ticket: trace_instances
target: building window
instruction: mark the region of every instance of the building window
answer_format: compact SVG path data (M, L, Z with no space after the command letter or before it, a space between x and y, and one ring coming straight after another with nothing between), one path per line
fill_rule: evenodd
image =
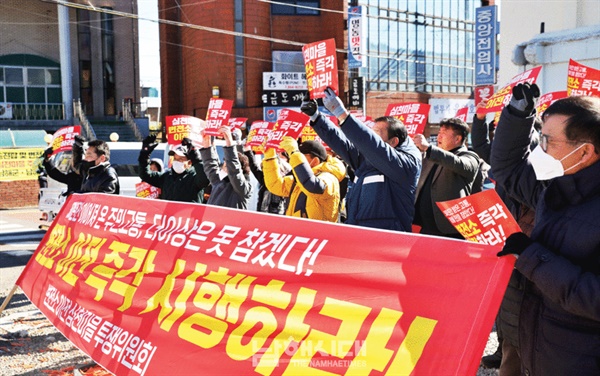
M91 42L90 19L90 11L78 9L77 14L78 23L77 23L79 54L79 80L80 86L79 90L80 94L80 100L83 107L83 111L88 115L94 116L93 95L92 67L91 58Z
M102 46L103 74L105 115L116 115L116 84L114 66L114 32L113 15L102 12L101 17L102 33L101 31Z
M278 4L271 4L271 15L305 15L316 16L320 15L320 11L313 8L320 8L320 1L281 0L279 0L278 3L285 3L290 5Z
M59 68L47 67L27 67L5 66L0 65L0 102L7 102L12 104L13 112L13 119L18 120L57 120L63 118L62 113L63 106L62 101L62 95L60 81L60 72Z
M424 2L400 0L397 7L391 8L378 6L379 2L370 1L365 6L367 10L368 50L368 67L365 74L368 80L369 90L382 91L390 90L428 92L470 93L474 82L473 73L474 33L476 0L462 0L449 2Z

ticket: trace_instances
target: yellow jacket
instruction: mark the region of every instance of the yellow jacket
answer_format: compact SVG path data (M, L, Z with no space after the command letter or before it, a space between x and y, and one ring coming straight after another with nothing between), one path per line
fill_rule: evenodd
M265 185L271 193L284 197L289 197L289 202L285 215L334 222L338 221L340 194L339 182L345 177L346 169L342 161L329 155L327 160L317 165L311 169L305 156L299 152L291 154L290 163L294 175L281 176L279 168L279 162L277 158L264 158L263 163L263 169Z

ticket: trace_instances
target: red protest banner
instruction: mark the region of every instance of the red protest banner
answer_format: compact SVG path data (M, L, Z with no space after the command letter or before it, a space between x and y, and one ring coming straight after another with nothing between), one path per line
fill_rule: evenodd
M265 148L278 148L280 143L284 136L289 136L295 139L298 139L302 131L302 130L309 120L308 116L302 113L287 109L282 109L279 113L277 122L273 130L269 135Z
M248 134L246 142L246 146L250 146L255 153L262 153L264 150L264 146L270 134L275 126L275 122L260 121L256 121L252 123L251 128Z
M231 100L215 98L211 98L209 102L207 113L206 123L206 127L204 130L205 135L215 136L219 136L221 134L217 130L222 126L227 125L230 117L233 105L233 101Z
M436 203L446 217L465 239L470 241L492 245L503 245L507 237L513 233L521 231L520 227L494 189L490 189L463 198Z
M156 199L160 197L161 192L160 188L155 187L145 182L142 182L135 184L136 193L136 197Z
M241 129L243 125L245 128L246 121L247 123L248 118L243 118L239 117L241 118L230 118L228 121L228 125L232 130L235 129Z
M595 96L600 97L600 70L581 64L571 59L570 59L568 68L567 91L569 96Z
M414 102L409 103L389 104L386 111L386 116L393 116L403 122L407 130L408 136L412 138L415 134L422 134L427 122L430 108L429 104Z
M166 122L167 142L170 145L179 145L184 138L190 138L195 146L202 146L202 131L206 125L204 120L188 115L174 115L165 117Z
M551 104L560 99L568 97L567 91L558 91L556 92L552 92L542 95L539 99L536 108L537 115L541 117L543 113Z
M330 86L335 92L339 96L339 90L336 54L335 39L327 39L329 40L320 41L304 45L302 49L304 59L307 83L310 96L312 99L323 98L325 89Z
M538 66L514 76L508 84L499 90L489 99L485 108L478 112L488 113L491 112L499 112L509 103L512 96L512 91L513 87L521 83L527 82L531 84L535 83L542 67Z
M53 150L52 155L65 151L71 151L74 140L75 135L81 135L81 125L76 125L74 126L69 126L63 127L57 130L53 135L51 143Z
M390 375L475 374L515 260L495 257L500 247L449 239L278 216L215 206L90 193L70 195L17 282L27 296L69 340L112 373L125 376L142 375L190 374L202 369L202 375L370 374L372 370Z
M458 118L464 122L467 122L468 113L469 111L469 107L465 107L458 109L455 115L456 118Z
M486 100L490 98L494 93L494 86L492 85L482 85L480 86L476 86L474 89L474 95L475 101L474 105L477 106L482 100Z
M302 129L302 131L300 137L300 142L310 141L312 140L320 142L325 148L328 151L332 150L328 147L328 146L318 135L311 126L307 125ZM337 125L337 118L335 124Z

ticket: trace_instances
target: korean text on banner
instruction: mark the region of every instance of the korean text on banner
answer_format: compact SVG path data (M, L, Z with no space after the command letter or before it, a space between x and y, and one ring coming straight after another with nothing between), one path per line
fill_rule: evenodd
M466 240L492 245L503 245L507 237L513 233L521 231L520 227L494 189L486 190L463 198L436 203L439 208L450 222Z
M386 116L392 116L399 119L405 125L409 137L412 137L416 134L422 134L426 126L430 108L429 104L415 102L413 103L408 103L392 104L388 105L386 112Z
M357 68L366 67L366 45L367 36L366 29L366 16L363 12L363 6L351 6L348 11L348 68Z
M538 101L536 108L537 115L541 117L545 111L551 104L560 99L568 97L567 91L559 91L547 93L541 96Z
M490 113L491 112L499 112L509 103L512 96L512 91L513 87L521 83L527 83L531 84L535 83L542 67L538 66L514 76L508 84L496 92L488 101L486 107L478 112Z
M600 97L600 70L581 64L571 59L570 58L568 69L567 91L569 96L595 96Z
M303 46L302 50L304 59L308 90L312 99L320 98L324 98L324 91L327 87L331 87L337 95L339 92L335 39L329 39L327 40L311 43Z
M81 135L81 125L76 125L72 126L63 127L59 129L54 133L53 138L51 143L53 150L53 155L62 152L67 151L71 151L74 140L75 135Z
M474 96L475 100L474 105L476 106L483 100L487 100L491 98L494 93L494 86L492 85L484 85L482 86L476 86L474 89Z
M188 115L174 115L172 116L166 116L166 121L167 141L169 145L179 145L184 138L190 138L195 146L199 146L202 145L202 132L205 126L204 120Z
M457 240L329 223L282 216L273 222L272 215L207 205L143 199L92 193L70 195L17 282L27 296L69 340L114 374L125 376L141 375L189 374L201 369L203 375L368 374L373 370L389 375L412 374L475 374L515 260L495 257L500 247Z
M231 100L215 98L211 98L209 102L207 113L206 123L206 127L204 130L205 135L215 136L219 136L220 134L218 130L220 127L228 125L228 121L230 117L233 105L233 101Z
M161 189L153 186L145 182L140 182L135 185L136 193L136 197L156 199L160 197Z
M10 181L33 180L37 179L38 177L36 162L44 150L41 148L20 148L16 149L10 148L0 149L0 181Z
M254 152L264 152L264 146L270 134L275 126L275 122L259 121L254 121L252 124L246 140L246 146L250 146Z
M228 125L232 130L235 129L240 129L243 127L245 128L248 118L230 118L228 121Z
M281 141L285 136L289 136L295 139L299 138L303 128L309 122L309 117L302 113L287 109L284 109L280 111L277 122L272 132L270 132L266 145L266 148L278 148Z
M316 141L320 143L324 146L327 151L331 151L331 149L318 135L311 126L307 125L302 129L302 131L300 137L300 142L311 141ZM333 118L335 119L334 125L335 123L337 126L337 118L335 118L335 116L330 116L330 119Z

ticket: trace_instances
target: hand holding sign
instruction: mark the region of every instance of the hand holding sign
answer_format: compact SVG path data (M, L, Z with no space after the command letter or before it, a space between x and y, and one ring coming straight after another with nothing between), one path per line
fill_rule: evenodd
M530 237L522 232L517 232L512 234L506 239L505 244L502 250L496 254L499 257L511 254L518 258L518 257L526 248L530 246L533 242Z

